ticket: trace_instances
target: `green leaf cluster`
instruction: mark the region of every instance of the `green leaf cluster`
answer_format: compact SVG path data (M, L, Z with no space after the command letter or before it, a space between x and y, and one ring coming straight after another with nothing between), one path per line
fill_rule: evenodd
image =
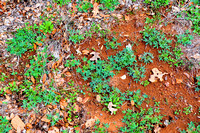
M9 122L6 118L7 117L4 117L0 116L0 132L3 133L8 133L12 128L11 129L11 124Z
M8 45L6 49L6 50L12 54L14 54L18 56L22 56L20 55L22 54L29 50L33 50L33 44L37 42L39 43L43 43L42 42L41 40L45 38L45 36L43 36L41 32L38 30L38 26L35 24L34 26L30 26L28 27L26 23L26 26L24 28L18 29L17 30L15 34L14 32L14 38L11 39L6 42Z
M117 43L117 39L114 37L110 40L106 38L105 41L107 42L103 45L105 45L107 50L110 49L117 49L119 45L120 47L121 45L121 43Z

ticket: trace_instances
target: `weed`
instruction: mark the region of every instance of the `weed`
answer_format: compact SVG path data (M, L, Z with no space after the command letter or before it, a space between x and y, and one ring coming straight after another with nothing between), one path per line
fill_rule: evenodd
M20 89L17 85L15 81L12 83L8 83L9 86L5 87L6 90L9 90L13 92L19 92L20 90Z
M192 22L192 26L193 32L199 34L200 36L200 29L199 25L200 21L199 17L200 15L200 9L194 5L192 5L188 8L190 9L186 11L187 17L185 17L186 19L191 21Z
M175 110L174 114L177 115L179 115L181 111L182 110Z
M170 0L144 0L144 3L148 4L148 6L149 4L151 8L156 9L162 7L160 6L165 6L169 4Z
M133 81L139 82L141 78L144 78L146 76L144 74L146 70L145 71L145 66L140 65L142 66L140 67L138 67L136 63L134 67L129 67L127 68L129 72L127 73L131 76L133 76L131 77L135 80Z
M120 131L125 132L145 132L149 130L152 130L154 126L154 124L161 124L162 117L161 115L157 116L152 116L154 115L153 108L149 108L148 110L144 109L141 108L139 112L134 112L134 111L129 109L125 111L122 112L125 114L125 115L122 120L126 125L126 126L120 128Z
M188 33L190 33L189 30L186 30L186 32L184 34L176 35L177 41L177 43L181 44L185 46L190 45L193 43L191 41L194 37L193 36Z
M195 91L199 92L200 90L200 76L197 76L196 79L197 80L196 85Z
M81 34L79 30L76 30L72 29L74 30L69 30L69 35L70 33L69 40L69 41L73 42L75 45L78 41L80 44L81 41L85 39L84 36L84 34Z
M7 78L9 77L5 75L7 74L3 73L1 73L0 77L0 81L4 82L6 78Z
M154 61L152 59L154 58L153 54L149 52L144 52L144 54L142 54L139 58L139 60L147 64L148 63L152 63Z
M106 43L104 44L106 47L106 49L117 49L119 45L120 47L121 45L121 43L117 43L117 40L114 36L111 40L107 39L105 39Z
M186 107L185 106L183 113L185 113L187 115L191 113L191 111L192 107L190 106Z
M0 116L0 132L3 133L7 133L12 129L10 124L8 120L7 121L6 117L4 117Z
M76 6L78 10L78 11L83 12L88 12L90 8L94 8L93 7L92 3L89 2L84 0L82 1L78 0L80 1L76 3L79 5Z
M150 82L147 80L143 81L140 83L140 84L144 86L145 88Z
M108 57L108 58L112 64L113 64L115 69L117 70L121 70L123 68L127 66L129 66L133 65L134 62L137 62L135 58L137 57L135 56L133 51L127 48L123 49L125 50L119 52L116 56L112 57L113 56Z
M48 61L47 62L47 58L48 56L46 50L47 50L46 47L43 51L36 56L33 56L35 57L31 60L30 61L30 68L28 69L24 75L28 77L29 77L33 76L37 81L41 80L39 79L45 72L46 74L45 69L46 65Z
M33 50L33 44L37 42L38 43L42 43L42 41L40 41L46 37L44 36L43 36L41 32L38 30L38 26L36 24L33 26L29 26L28 28L27 23L26 23L24 28L20 29L17 29L16 33L14 34L14 38L9 40L6 42L8 45L6 50L12 54L14 54L18 56L22 56L20 55L22 54L29 50ZM37 33L35 31L36 29Z
M61 6L68 4L72 1L70 0L53 0L53 2L54 2Z
M200 131L200 125L195 126L195 123L191 121L192 122L188 123L188 126L186 132L185 130L179 131L182 133L199 133Z
M120 4L118 0L96 0L96 1L101 3L102 4L104 5L100 6L100 9L105 10L105 9L109 9L110 11L114 11L116 6Z
M52 113L48 114L47 115L47 119L51 120L51 126L54 126L61 118L59 113L54 114Z
M41 30L45 33L51 33L53 30L54 25L53 25L51 21L50 20L48 21L42 22L44 23L40 25L39 28Z
M99 119L98 118L95 122L94 131L95 129L94 133L108 133L108 131L107 131L109 127L109 124L105 123L104 122L101 126Z

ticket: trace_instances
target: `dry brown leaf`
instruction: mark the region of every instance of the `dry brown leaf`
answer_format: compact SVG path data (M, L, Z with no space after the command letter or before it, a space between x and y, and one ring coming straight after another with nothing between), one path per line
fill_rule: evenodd
M161 128L160 128L158 124L154 129L154 132L156 133L160 133Z
M34 50L38 49L37 48L36 44L34 44Z
M46 122L50 122L50 121L47 117L47 115L44 115L41 120L41 121Z
M86 128L93 127L95 125L95 121L98 119L96 118L92 119L87 120L85 124Z
M152 82L157 82L157 78L161 81L163 81L163 77L162 79L163 75L167 74L168 73L163 73L156 68L154 68L152 69L153 75L150 75L149 81Z
M183 80L181 79L176 79L176 83L179 84L183 82Z
M95 2L93 5L93 9L92 13L93 11L93 16L91 17L96 17L96 16L99 12L99 5L98 7L99 4Z
M31 77L31 81L33 82L34 85L35 83L35 79L32 75Z
M111 115L119 109L117 109L112 107L116 107L116 105L115 105L111 102L109 102L108 107L109 111L111 111Z
M88 55L89 53L89 51L87 50L82 50L83 55Z
M18 115L16 115L11 121L11 123L15 130L19 129L17 130L22 129L20 130L24 129L25 125L23 121L22 121Z
M89 59L92 61L98 61L96 60L100 59L99 53L97 52L93 52L89 53L94 56L93 57Z
M43 85L46 81L47 75L46 72L43 76L42 83L43 81Z
M62 107L60 108L64 110L68 105L68 104L65 99L61 99L63 100L60 100L60 105Z

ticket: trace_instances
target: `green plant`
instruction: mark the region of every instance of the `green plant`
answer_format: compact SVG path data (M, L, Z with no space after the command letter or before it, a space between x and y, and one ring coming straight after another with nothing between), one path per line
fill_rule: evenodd
M187 115L191 113L191 111L192 107L190 106L186 107L185 106L183 113L185 113Z
M153 54L149 52L144 52L144 54L142 54L139 58L139 60L147 64L148 63L152 63L154 61L152 59L154 58Z
M160 115L158 116L154 115L153 108L149 108L148 110L144 109L141 108L140 111L137 112L129 109L125 111L122 112L125 114L125 115L122 120L122 122L124 122L126 126L120 128L120 131L125 132L133 132L138 133L140 132L145 133L147 131L152 130L155 124L161 124L162 116Z
M78 10L78 11L85 12L89 12L87 11L91 8L93 8L92 2L91 4L90 2L83 0L83 1L79 0L80 1L76 3L79 5L76 6Z
M51 126L57 125L56 124L61 118L59 113L54 113L56 114L51 113L49 114L47 114L47 119L51 120Z
M144 3L148 4L148 6L149 4L151 8L156 9L162 7L160 6L165 6L169 4L170 0L144 0Z
M84 34L82 34L81 35L80 30L76 30L72 29L74 30L68 30L70 35L69 37L69 41L73 42L75 45L78 41L80 44L81 41L85 39L84 36Z
M41 51L42 52L36 55L38 56L34 56L32 60L30 60L30 66L29 68L24 75L28 77L29 77L33 76L36 80L37 81L41 80L39 79L45 72L46 74L45 68L48 61L47 62L47 58L48 56L46 51L47 49L46 47Z
M127 68L129 72L127 73L131 76L133 76L131 77L135 80L133 81L139 82L141 78L144 78L146 76L144 74L146 70L145 71L145 66L140 65L142 66L140 67L138 67L136 63L134 66L135 67L129 67Z
M51 33L53 30L54 26L50 20L48 21L46 21L42 23L39 27L39 29L43 31L45 33Z
M200 125L195 126L195 123L191 121L192 122L188 123L188 126L186 132L185 130L179 131L182 133L199 133L200 131Z
M197 76L196 79L197 80L196 84L195 91L199 92L200 90L200 76Z
M200 20L199 18L200 14L200 9L194 5L191 5L189 8L189 10L185 11L187 15L187 17L185 17L185 19L190 20L192 22L192 26L193 32L198 34L199 36L200 34L200 26L199 28ZM200 5L200 1L198 4Z
M19 92L20 90L20 89L17 85L15 81L12 83L8 83L9 86L5 87L6 90L9 90L13 92Z
M95 122L94 131L95 129L94 133L108 133L108 131L107 131L109 127L109 125L110 124L106 123L101 124L98 118Z
M182 110L175 110L174 114L177 115L179 115L181 111Z
M106 47L106 49L117 49L119 45L120 47L121 45L121 43L117 43L117 39L114 37L110 40L106 38L105 41L107 42L104 44Z
M24 98L22 107L24 108L28 108L28 110L35 109L37 109L38 105L41 104L48 105L50 104L55 105L57 102L58 104L61 98L61 95L57 94L56 91L57 91L54 87L53 88L51 84L50 87L50 88L44 90L42 89L42 85L38 85L34 88L33 89L30 85L30 82L29 81L23 84L25 85L20 87L27 88L24 90L25 96L25 100Z
M118 0L96 0L96 1L101 3L103 5L99 7L101 8L99 9L106 10L104 9L109 9L110 11L114 11L116 7L116 6L120 4Z
M190 45L193 43L191 41L194 37L193 36L188 33L190 33L189 30L186 30L186 32L184 34L176 35L177 41L177 43L181 44L185 46Z
M116 70L120 70L125 67L133 65L134 62L137 62L135 58L137 57L135 56L133 51L130 49L126 48L122 51L121 51L113 57L113 56L108 57L108 59L113 65Z
M69 4L71 1L72 0L53 0L53 2L54 2L61 6Z
M0 81L4 82L6 78L8 78L8 76L6 76L6 74L2 72L1 71L0 80Z
M12 128L11 129L11 124L9 122L6 118L7 117L4 117L0 116L0 132L3 133L8 133Z
M8 45L6 49L8 51L12 54L14 54L21 57L21 53L22 54L29 50L33 50L33 44L37 42L38 43L42 43L42 41L40 41L46 37L38 30L38 26L36 24L33 26L27 26L27 23L26 23L24 28L20 29L17 29L16 33L14 34L14 38L9 40L8 39L6 43L8 44Z
M144 86L145 88L150 82L147 80L143 81L140 83L140 84Z

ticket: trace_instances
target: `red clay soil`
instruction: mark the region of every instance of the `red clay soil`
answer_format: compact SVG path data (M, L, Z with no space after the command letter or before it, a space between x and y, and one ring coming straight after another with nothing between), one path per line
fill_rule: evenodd
M162 78L166 79L162 82L151 83L145 87L136 82L128 75L126 70L121 70L120 73L111 78L111 82L110 84L118 88L123 92L127 90L134 91L140 89L142 93L144 93L151 97L151 101L155 100L160 102L160 114L165 115L164 120L169 120L172 122L167 126L162 128L161 133L174 133L178 132L178 129L186 129L187 125L190 121L199 122L197 115L199 104L199 93L194 91L194 88L191 88L189 84L194 84L195 71L188 71L183 68L177 68L171 67L165 62L158 60L158 50L148 46L146 46L144 42L135 40L140 40L143 36L138 32L143 29L143 25L146 17L141 14L138 16L132 15L129 22L121 22L113 27L112 31L116 32L116 37L120 36L118 39L123 45L116 50L107 50L104 46L102 50L98 49L104 44L104 40L100 40L93 39L81 45L81 50L93 48L98 52L100 52L100 55L103 59L115 54L119 51L125 48L125 44L127 44L131 41L136 41L137 44L140 44L138 46L134 45L133 48L137 57L141 54L145 52L151 52L154 56L153 63L146 65L146 77L141 81L148 79L152 73L151 70L154 68L158 68L162 72L169 73ZM84 96L86 97L90 97L90 101L84 105L84 106L89 114L88 118L92 117L93 118L96 116L102 123L106 123L111 124L108 131L113 132L119 132L118 128L124 125L121 121L124 115L121 110L131 109L132 107L129 102L125 102L115 115L110 115L110 112L106 111L102 111L103 106L97 102L95 96ZM192 105L192 113L186 115L182 112L184 108L190 106L188 105ZM173 23L162 28L163 31L167 33L171 33L170 30L173 25ZM181 112L178 116L174 114L175 110L181 110ZM124 81L120 77L126 73L127 77ZM178 80L182 81L182 83L177 83ZM122 42L126 39L130 41ZM98 46L99 42L102 45Z

